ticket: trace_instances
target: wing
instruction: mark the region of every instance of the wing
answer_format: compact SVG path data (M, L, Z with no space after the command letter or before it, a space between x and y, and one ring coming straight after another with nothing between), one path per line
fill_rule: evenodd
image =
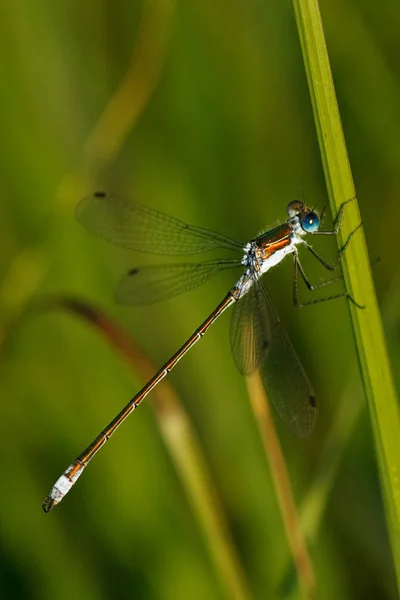
M133 250L157 254L176 255L185 255L199 253L218 248L240 251L243 249L243 245L215 232L209 230L187 225L179 220L152 209L130 201L124 198L111 196L101 192L96 193L81 200L76 209L76 216L78 220L88 231L113 243Z
M256 280L250 289L234 306L231 323L231 348L237 366L243 374L249 375L258 367L268 399L290 430L299 437L305 437L310 434L314 426L316 415L316 401L315 394L297 355L281 323L267 291L260 280Z
M212 260L199 263L174 264L170 265L149 266L132 269L120 280L116 290L116 299L120 304L131 305L147 304L170 298L190 290L204 283L223 270L242 266L240 260Z
M259 294L257 284L253 283L248 292L239 299L234 305L231 318L230 333L230 340L232 353L238 370L244 375L250 375L257 367L259 363L259 348L264 344L269 347L270 341L270 334L269 317L266 304L259 301Z
M258 340L258 357L260 374L268 397L282 419L293 433L300 437L307 437L314 427L316 415L316 400L315 393L289 338L280 321L275 309L272 304L269 294L260 280L258 284L260 303L266 304L269 315L270 337L267 346L262 339Z

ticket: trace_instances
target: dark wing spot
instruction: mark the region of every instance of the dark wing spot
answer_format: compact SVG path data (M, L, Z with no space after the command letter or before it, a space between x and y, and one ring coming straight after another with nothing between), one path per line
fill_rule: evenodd
M309 402L312 407L315 408L317 407L317 403L316 398L315 396L310 396L309 398Z
M131 269L129 272L128 270L128 275L136 275L139 271L139 269L138 268L135 268Z
M106 197L106 193L101 191L97 191L94 193L94 197L100 198L104 198Z
M269 347L269 342L266 340L264 340L262 344L262 350L267 350Z

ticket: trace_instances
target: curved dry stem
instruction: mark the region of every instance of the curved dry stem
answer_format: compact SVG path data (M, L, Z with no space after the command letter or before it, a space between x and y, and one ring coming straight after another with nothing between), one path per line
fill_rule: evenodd
M250 598L248 586L223 513L222 507L194 429L173 387L165 379L152 392L153 401L149 404L153 407L158 424L182 482L202 529L212 558L219 576L227 591L227 597L237 600L245 600ZM142 348L118 325L101 311L82 301L64 296L60 296L41 300L31 307L30 315L51 309L61 309L66 310L83 319L95 327L126 361L130 369L144 381L149 380L157 370Z
M276 432L274 424L259 373L255 372L252 376L247 378L247 384L250 402L259 427L264 448L270 468L273 481L289 544L292 554L301 587L307 598L311 599L316 597L316 581L312 563L302 529L295 503L284 458Z

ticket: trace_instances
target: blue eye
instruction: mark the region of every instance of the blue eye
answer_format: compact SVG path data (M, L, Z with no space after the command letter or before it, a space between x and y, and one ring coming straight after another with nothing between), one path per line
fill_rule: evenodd
M301 225L303 230L308 233L312 233L318 230L320 224L320 220L318 215L316 213L312 212L308 212L302 219L301 221Z

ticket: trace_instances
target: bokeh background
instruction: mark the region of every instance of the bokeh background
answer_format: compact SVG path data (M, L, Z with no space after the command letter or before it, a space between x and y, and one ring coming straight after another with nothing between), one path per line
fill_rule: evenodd
M1 524L0 597L10 599L215 599L228 597L218 577L201 530L156 423L149 399L98 456L66 500L48 516L41 511L41 502L60 473L139 388L141 381L135 378L114 350L85 322L61 311L52 311L10 327L29 304L46 294L71 294L101 308L133 335L157 365L164 362L219 302L233 281L231 272L177 299L135 310L116 306L112 291L123 270L152 261L91 237L73 218L78 199L100 187L128 196L182 219L245 241L285 217L286 203L300 197L321 208L327 199L324 180L298 39L291 4L277 0L148 0L129 2L123 0L3 1L0 8L1 96L0 306L3 343L0 368L1 409ZM318 395L319 411L315 433L306 441L297 440L277 421L297 505L314 517L309 495L324 496L322 516L309 543L321 599L391 599L397 596L369 424L357 372L357 363L347 305L343 300L298 310L292 306L291 261L269 275L270 292ZM395 0L321 0L321 8L336 87L379 300L383 313L394 373L399 383L399 277L400 117L399 6ZM229 354L229 315L225 315L170 376L198 434L253 598L299 598L297 584L287 584L290 554L273 486L244 383ZM327 258L334 257L335 246L326 240L316 246ZM325 276L318 265L305 261L314 281ZM112 119L107 117L118 94L126 99Z

